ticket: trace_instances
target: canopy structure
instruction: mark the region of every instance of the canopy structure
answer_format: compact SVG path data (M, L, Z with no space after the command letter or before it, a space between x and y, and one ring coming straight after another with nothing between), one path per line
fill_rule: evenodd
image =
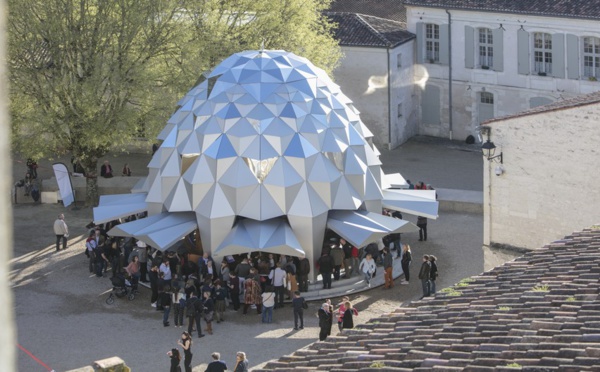
M133 194L127 194L105 195L100 196L99 206L93 209L94 223L100 224L146 211L148 207L146 201L146 193L137 193Z
M109 235L114 236L134 237L157 249L164 251L188 234L198 228L197 224L195 214L190 212L182 213L162 213L116 226L108 232Z
M278 218L265 221L260 221L245 219L238 222L233 228L221 244L213 251L213 255L220 256L247 253L257 251L294 256L304 257L305 253L290 226L284 219Z
M436 199L435 190L407 190L390 189L386 190L382 190L383 196L382 204L384 208L408 213L433 219L437 219L439 204Z
M357 247L362 247L383 237L391 233L402 233L418 231L418 228L413 224L405 220L388 217L381 214L365 211L331 211L327 221L327 227L335 232L347 241Z
M383 174L382 180L382 184L381 189L389 189L391 188L396 189L408 189L409 185L406 181L404 177L399 173L395 173L391 174Z

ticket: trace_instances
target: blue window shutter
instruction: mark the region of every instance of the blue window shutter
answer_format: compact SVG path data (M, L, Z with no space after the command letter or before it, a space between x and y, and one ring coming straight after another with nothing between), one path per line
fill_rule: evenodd
M529 75L531 71L530 66L530 59L529 55L530 50L529 39L529 33L522 28L517 31L517 37L518 69L518 73L521 74Z
M503 49L503 36L504 30L500 28L492 30L493 38L493 70L501 72L503 71L503 62L504 58Z
M416 56L417 54L417 63L423 64L424 60L424 26L423 22L417 22L416 25L416 29L417 41L416 45L417 51Z
M567 34L567 77L570 79L579 79L580 75L579 71L580 69L579 56L580 58L579 38L575 35L571 34Z
M474 68L474 64L475 58L474 49L475 45L474 38L474 32L475 32L474 28L469 26L465 26L464 33L465 31L465 68Z
M552 35L552 76L559 78L565 78L565 47L564 34L558 33Z
M440 33L439 31L439 35L440 55L439 53L440 63L442 64L449 65L449 45L448 40L449 28L449 24L441 24L439 27Z

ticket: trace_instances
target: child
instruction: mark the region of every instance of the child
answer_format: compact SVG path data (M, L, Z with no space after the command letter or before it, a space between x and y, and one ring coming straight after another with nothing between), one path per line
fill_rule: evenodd
M343 314L342 328L345 329L350 329L354 328L353 317L354 316L358 316L358 311L352 307L352 305L349 301L345 301L345 310Z
M301 295L299 291L294 291L294 297L292 300L292 304L294 316L294 330L303 329L303 311L307 306L305 300ZM300 320L300 327L298 327L298 320Z

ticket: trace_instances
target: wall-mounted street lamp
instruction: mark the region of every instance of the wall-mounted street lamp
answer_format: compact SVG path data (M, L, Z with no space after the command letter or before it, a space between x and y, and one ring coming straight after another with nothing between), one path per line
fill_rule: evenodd
M499 159L500 164L503 164L503 153L501 152L497 155L495 155L496 146L490 139L490 128L486 127L482 127L482 133L487 135L487 139L485 143L481 147L482 152L484 157L489 161L493 161L495 159Z

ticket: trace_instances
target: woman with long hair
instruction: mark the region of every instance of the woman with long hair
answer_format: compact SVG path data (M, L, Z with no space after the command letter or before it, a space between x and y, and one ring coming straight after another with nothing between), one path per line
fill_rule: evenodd
M401 284L406 285L410 284L409 283L410 278L409 267L412 260L411 251L410 246L407 244L403 244L402 251L401 265L405 278L404 276L404 281L401 282Z
M167 352L167 354L170 358L170 372L181 372L180 363L181 357L178 349L174 348L170 350L172 351Z
M240 351L236 353L236 364L234 368L234 372L248 372L248 365L249 365L245 352Z
M193 355L191 351L192 342L192 338L190 334L186 331L184 331L180 340L178 340L178 345L182 347L184 352L184 364L185 372L191 372L192 370L191 363Z

